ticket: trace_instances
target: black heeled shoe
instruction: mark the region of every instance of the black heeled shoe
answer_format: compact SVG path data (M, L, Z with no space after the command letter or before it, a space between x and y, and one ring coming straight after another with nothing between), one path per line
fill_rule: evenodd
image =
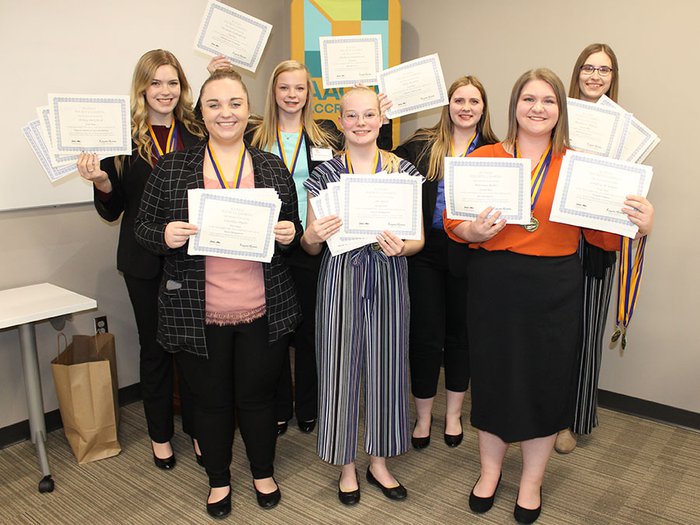
M502 474L501 474L498 481L497 485L493 493L490 497L480 497L475 495L474 489L478 483L480 478L477 481L471 491L469 498L469 506L472 511L476 513L485 513L489 511L492 507L494 503L496 494L500 485Z
M414 449L423 449L428 447L430 443L431 438L430 433L432 426L433 419L431 414L430 426L429 429L429 433L427 437L417 437L411 436L411 443ZM417 419L414 425L414 432L417 425Z
M459 434L455 435L444 433L444 441L449 447L454 448L458 446L462 443L464 435L461 415L459 419L460 421L460 425L462 430Z
M176 464L176 458L174 452L170 457L166 458L158 458L152 448L152 452L155 465L160 469L165 470L169 470L173 469Z
M264 509L271 509L275 507L280 502L281 498L281 492L276 482L273 477L273 480L277 486L276 490L270 493L262 493L256 488L254 482L253 484L256 495L257 502L260 507Z
M340 481L342 477L342 472L338 482L338 497L341 503L345 505L350 506L357 504L360 500L360 491L359 478L357 475L357 471L355 471L355 475L358 483L358 488L352 491L346 492L342 490L340 485Z
M313 420L302 421L298 421L298 426L300 430L304 433L311 433L315 429L317 420L315 419L311 419Z
M277 422L277 435L278 437L286 433L288 428L288 422L284 421L286 422Z
M540 504L537 508L533 509L527 509L518 505L516 497L516 502L513 514L515 519L518 523L528 525L534 523L539 517L541 512L542 506L542 488L540 488Z
M407 496L407 491L405 487L400 483L394 487L386 487L379 482L373 475L369 466L368 465L366 476L367 481L371 484L381 489L385 497L394 500L404 500Z
M217 519L221 519L227 517L231 512L231 489L229 484L229 491L227 495L219 501L212 503L207 502L206 507L207 513L212 517Z
M191 440L193 448L196 461L196 462L199 466L203 466L203 461L202 456L201 454L197 454L195 446L195 439L191 437Z

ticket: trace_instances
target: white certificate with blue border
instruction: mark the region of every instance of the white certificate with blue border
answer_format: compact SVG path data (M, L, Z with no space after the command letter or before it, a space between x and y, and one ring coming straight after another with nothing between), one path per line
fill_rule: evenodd
M328 37L319 37L320 53L323 85L324 89L346 87L361 83L367 85L377 85L377 73L383 69L382 35L376 35L363 35Z
M570 145L574 150L615 158L618 152L619 143L623 140L625 115L615 109L603 105L576 99L568 98L567 103Z
M386 94L388 99L392 101L392 106L387 112L387 118L394 118L445 105L449 103L442 70L438 54L433 54L410 61L380 72L378 76L379 91Z
M631 114L627 112L620 106L608 97L603 95L596 104L616 110L625 115L623 138L618 145L617 152L613 157L623 160L640 163L644 161L651 151L659 144L660 140L656 134Z
M275 190L267 188L259 189L226 189L208 190L200 189L188 190L188 204L189 222L198 226L198 232L190 238L188 245L188 255L203 255L262 262L270 262L274 253L275 243L274 228L278 221L281 203Z
M235 65L255 73L272 29L272 25L217 1L210 0L206 7L205 12L195 39L195 49L212 56L224 55Z
M513 158L445 157L444 184L447 217L451 219L464 220L473 220L488 207L494 207L494 212L501 211L501 218L509 224L529 224L531 212L530 184L531 180L531 163L529 159Z
M400 238L406 240L421 240L422 200L421 185L423 181L422 177L399 173L397 174L347 174L342 176L340 189L342 230L344 235L370 235L375 236L385 231L390 231Z
M50 115L49 105L36 108L40 130L44 144L48 146L50 159L52 166L57 167L64 166L70 164L75 168L79 157L80 156L75 154L63 155L56 155L51 150L54 141L51 134Z
M652 167L644 165L577 152L568 151L563 159L550 216L551 221L613 233L634 238L638 229L622 211L627 195L647 196L653 173Z
M23 133L37 159L51 182L54 182L66 176L77 171L77 164L75 163L62 165L57 167L52 164L51 155L40 129L40 123L38 119L30 122L21 129Z
M83 152L95 153L103 157L118 155L130 155L132 151L130 117L130 100L129 96L113 95L93 95L49 94L50 135L53 140L52 151L57 155L74 155Z

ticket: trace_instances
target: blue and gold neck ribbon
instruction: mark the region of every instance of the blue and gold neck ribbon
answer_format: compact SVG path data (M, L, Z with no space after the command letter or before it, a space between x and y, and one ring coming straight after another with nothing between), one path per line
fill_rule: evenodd
M379 173L381 170L381 156L378 148L373 163L375 166L375 173ZM347 173L350 174L354 173L350 157L349 151L346 150L345 155L345 161Z
M177 150L178 134L177 127L175 119L173 118L169 133L166 142L165 154L158 141L155 133L151 124L147 123L152 142L154 147L153 152L157 159L160 159L163 155Z
M212 165L218 179L222 188L227 189L231 189L225 178L222 170L208 142L207 143L206 147ZM242 175L244 167L246 149L243 144L238 161L238 165L236 170L237 174L233 186L235 188L239 188L242 180Z
M300 152L302 141L303 143L303 126L300 126L296 145L294 150L292 162L291 167L286 158L284 148L282 144L281 133L279 126L277 126L277 144L279 153L279 157L282 159L288 170L291 175L293 176Z
M618 281L618 298L616 327L611 340L614 344L621 337L621 346L624 351L627 345L626 332L634 311L638 298L643 270L644 254L647 237L643 236L639 241L636 251L633 256L633 239L626 237L621 237L620 259Z
M464 153L460 157L465 157L472 153L476 148L478 141L479 135L476 131L471 137L468 144L467 148ZM451 140L450 147L450 156L453 157L455 156L454 142Z
M537 165L531 174L531 211L534 211L536 203L539 198L542 188L548 172L552 157L552 144L550 142L547 148L541 157ZM517 148L517 141L514 146L514 158L521 158Z

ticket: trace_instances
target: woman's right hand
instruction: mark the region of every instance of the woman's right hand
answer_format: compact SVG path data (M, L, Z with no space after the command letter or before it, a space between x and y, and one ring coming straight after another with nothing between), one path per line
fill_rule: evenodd
M97 155L83 152L81 153L77 162L77 168L81 177L93 183L98 190L104 193L110 193L112 190L111 182L107 173L100 169L100 164Z
M501 231L506 225L505 219L499 220L502 212L498 211L494 212L494 207L488 207L479 214L474 221L469 224L469 237L467 240L475 243L488 241Z
M339 231L342 224L341 219L335 215L330 215L319 219L315 219L307 228L304 234L306 242L313 244L319 244L326 241L330 237Z
M222 55L220 55L211 59L208 65L207 64L207 69L210 74L214 73L218 69L229 68L234 67L230 59Z
M195 225L182 221L174 221L167 224L164 233L164 239L167 246L172 249L180 248L187 242L190 236L197 233L198 229Z

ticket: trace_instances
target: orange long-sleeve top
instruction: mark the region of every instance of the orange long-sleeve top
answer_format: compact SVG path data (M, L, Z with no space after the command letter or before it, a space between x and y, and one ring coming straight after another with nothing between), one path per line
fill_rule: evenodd
M589 243L608 251L615 251L620 249L620 236L595 230L549 221L554 196L563 157L563 153L552 157L549 169L538 200L532 213L539 221L539 228L531 233L519 225L507 225L489 241L478 243L468 243L469 247L476 249L481 248L491 251L506 250L526 255L545 256L561 256L570 255L576 252L582 231ZM501 143L479 147L469 157L500 158L512 158L512 154L508 153ZM444 228L450 238L460 243L467 243L452 231L465 221L449 219L444 216Z

